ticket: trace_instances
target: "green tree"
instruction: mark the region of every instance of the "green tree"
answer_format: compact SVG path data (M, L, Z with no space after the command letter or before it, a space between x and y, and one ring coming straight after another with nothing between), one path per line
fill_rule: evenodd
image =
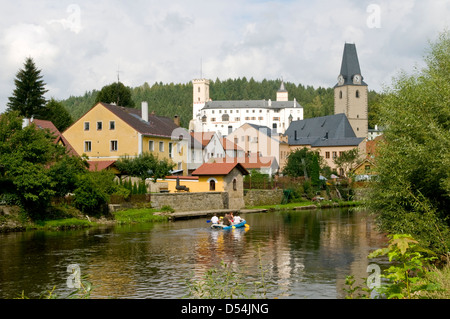
M373 185L369 198L368 205L377 215L378 221L383 231L400 234L409 233L425 245L441 253L449 251L450 237L449 231L450 183L450 31L441 34L436 42L430 44L430 50L425 58L426 66L412 75L401 74L394 80L393 87L387 90L380 103L380 124L385 128L384 137L386 141L379 146L376 162L379 179Z
M71 116L62 103L57 101L52 97L48 102L45 107L45 112L38 116L39 119L51 121L60 132L63 132L67 128L73 123Z
M18 71L15 81L15 88L11 97L9 97L8 107L8 111L18 111L20 115L30 119L33 116L37 116L42 114L42 111L45 107L46 102L44 95L47 91L45 88L45 84L42 79L41 70L38 70L32 58L30 57L25 59L24 68Z
M308 178L314 178L314 182L318 182L320 169L321 159L319 154L304 147L291 152L288 157L287 162L283 170L283 174L289 176L293 177L297 177L304 176Z
M355 148L350 150L341 152L339 156L334 159L333 161L336 165L338 168L342 168L344 172L344 174L348 176L351 171L353 167L357 162L359 157L359 152L358 148Z
M121 106L128 107L134 107L135 105L134 101L133 101L131 93L131 89L120 82L117 82L103 87L97 95L96 98L95 103L101 102L108 103L114 103Z
M157 178L163 178L169 175L171 170L175 167L175 164L170 161L166 159L160 160L158 157L151 153L144 153L134 158L127 157L123 157L118 160L115 164L118 170L127 175L140 178L144 181L149 178L156 182Z
M50 164L54 162L63 155L65 151L62 146L53 143L54 137L51 133L45 130L38 130L33 124L22 129L22 117L19 116L17 110L1 115L0 120L0 177L9 181L10 191L15 194L18 198L22 207L29 212L41 212L49 203L51 196L55 195L56 182L48 175L48 168Z

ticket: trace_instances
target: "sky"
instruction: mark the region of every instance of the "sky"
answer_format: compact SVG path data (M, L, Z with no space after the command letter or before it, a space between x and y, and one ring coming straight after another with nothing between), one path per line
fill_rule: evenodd
M379 92L392 83L392 78L401 71L409 73L422 66L430 41L434 41L450 25L450 0L444 0L321 0L317 1L297 0L270 1L264 0L134 0L130 1L108 0L85 1L81 0L0 1L0 113L4 111L14 88L14 79L28 57L32 57L40 70L48 91L45 98L65 99L71 96L78 96L116 81L118 74L121 82L130 87L140 86L146 82L187 83L199 77L224 80L231 78L278 79L297 84L332 87L336 84L345 43L355 43L363 76L370 89Z

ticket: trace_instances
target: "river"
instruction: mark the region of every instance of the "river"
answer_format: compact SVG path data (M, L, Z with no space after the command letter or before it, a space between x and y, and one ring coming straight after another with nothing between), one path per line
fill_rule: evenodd
M20 233L0 234L0 299L17 298L23 292L27 297L36 298L55 287L54 294L58 296L67 296L72 290L67 284L70 275L67 271L68 265L78 265L82 277L86 277L94 285L90 298L181 298L187 294L186 279L201 278L208 269L220 266L221 262L231 266L251 283L261 279L261 265L263 270L269 298L327 298L336 299L345 297L343 290L346 276L352 274L357 278L367 277L368 253L387 244L385 237L377 232L372 218L366 212L350 209L325 209L306 211L280 211L242 215L251 228L226 231L209 229L206 219L195 219L161 223L103 227L65 231L32 231Z

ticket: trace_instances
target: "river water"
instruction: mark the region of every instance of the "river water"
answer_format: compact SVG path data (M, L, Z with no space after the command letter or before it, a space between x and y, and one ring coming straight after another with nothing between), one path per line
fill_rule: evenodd
M345 277L351 274L358 278L368 277L367 266L374 261L367 260L368 253L386 245L386 238L377 232L372 218L366 212L349 209L327 209L307 211L280 211L265 213L242 214L251 228L226 231L210 229L204 218L160 223L105 227L66 231L33 231L21 233L0 234L0 298L17 298L23 292L27 297L36 298L55 287L54 294L65 297L73 290L66 284L70 275L67 271L68 265L78 265L82 277L86 277L94 286L90 298L181 298L187 294L186 279L202 278L207 270L225 263L244 276L249 283L261 280L262 268L269 298L344 298Z

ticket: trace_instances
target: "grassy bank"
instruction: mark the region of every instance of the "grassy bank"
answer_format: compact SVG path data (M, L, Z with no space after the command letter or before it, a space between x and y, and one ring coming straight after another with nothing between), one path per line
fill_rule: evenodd
M303 201L301 202L294 202L285 204L267 205L257 206L245 207L251 209L257 209L280 210L294 210L304 208L312 208L310 209L319 208L330 208L345 207L349 207L358 206L362 203L358 201L323 201L319 202L309 201Z
M109 217L90 217L83 214L78 210L70 206L63 205L50 208L48 212L45 220L30 220L26 214L18 207L4 207L0 215L0 232L8 232L32 230L57 230L76 229L94 227L101 225L117 225L135 223L143 223L167 221L168 217L162 214L154 214L160 210L146 208L122 210L113 213Z
M158 222L167 221L168 217L164 215L160 215L154 214L160 211L156 209L142 208L140 209L133 209L123 210L112 213L115 221L119 224L139 223Z

